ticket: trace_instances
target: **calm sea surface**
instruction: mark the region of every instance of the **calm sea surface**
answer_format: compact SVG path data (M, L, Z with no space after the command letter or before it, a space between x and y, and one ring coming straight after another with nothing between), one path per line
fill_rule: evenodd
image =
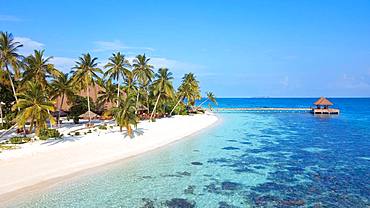
M255 112L243 113L219 113L222 122L217 126L191 138L186 139L158 150L95 170L81 176L77 176L35 193L27 194L10 203L9 207L186 207L293 207L297 206L314 207L370 207L370 99L331 99L342 112L339 116L320 117L305 113L282 113L278 112L262 113ZM309 107L316 99L218 99L219 107Z

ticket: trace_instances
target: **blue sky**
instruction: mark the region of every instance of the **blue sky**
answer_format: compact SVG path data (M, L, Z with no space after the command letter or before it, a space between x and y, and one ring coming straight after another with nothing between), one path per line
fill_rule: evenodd
M289 0L265 0L195 1L112 1L41 1L0 0L0 30L10 32L26 46L21 51L27 55L34 49L46 49L47 55L54 56L53 61L57 67L67 72L80 54L89 52L104 64L112 52L121 51L130 58L142 52L152 57L152 62L156 67L167 66L177 78L176 86L184 73L193 71L201 81L202 92L213 91L218 97L242 97L265 96L283 97L332 96L370 96L370 1L357 0L353 1L345 0L341 1Z

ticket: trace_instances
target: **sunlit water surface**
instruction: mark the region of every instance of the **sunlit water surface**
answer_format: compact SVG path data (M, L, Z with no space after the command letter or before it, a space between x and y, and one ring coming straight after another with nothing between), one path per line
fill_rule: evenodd
M124 161L116 163L64 181L43 190L25 195L10 203L8 207L185 207L285 207L300 206L323 207L370 207L370 99L333 99L342 112L339 116L322 117L314 116L308 113L262 113L258 112L246 113L222 113L218 114L222 121L216 126L200 134L152 152ZM313 99L220 99L220 107L262 107L266 106L281 107L306 107L312 103Z

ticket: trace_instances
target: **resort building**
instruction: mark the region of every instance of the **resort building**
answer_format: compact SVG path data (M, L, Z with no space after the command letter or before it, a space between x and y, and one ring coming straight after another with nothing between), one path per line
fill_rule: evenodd
M315 114L339 114L339 109L330 109L330 106L333 106L333 103L329 101L329 100L324 97L320 97L314 104L316 107L317 108L312 108L312 113Z
M99 92L104 90L103 88L96 84L95 86L91 85L89 88L89 92L90 98L92 102L96 103L99 96ZM65 95L64 98L61 109L61 111L66 112L68 112L69 111L72 104ZM114 104L110 102L105 102L101 108L102 111L108 109L112 108L114 105ZM62 100L61 96L56 99L55 108L57 111L59 107ZM87 90L85 89L80 91L79 96L86 97L87 95Z

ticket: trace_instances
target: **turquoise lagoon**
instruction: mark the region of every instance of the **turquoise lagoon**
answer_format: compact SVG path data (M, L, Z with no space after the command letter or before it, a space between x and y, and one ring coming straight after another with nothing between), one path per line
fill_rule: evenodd
M34 192L24 194L8 204L9 207L182 207L218 207L222 208L253 207L370 207L370 99L332 99L336 106L341 109L341 115L320 117L305 113L284 113L278 112L262 113L258 112L240 113L219 113L220 121L217 125L198 134L157 150L126 160L95 169ZM308 107L315 99L218 99L220 107Z

